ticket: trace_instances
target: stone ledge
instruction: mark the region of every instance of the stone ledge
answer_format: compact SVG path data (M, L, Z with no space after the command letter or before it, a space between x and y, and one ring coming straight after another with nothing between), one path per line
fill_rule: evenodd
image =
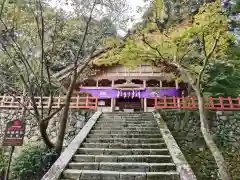
M100 112L96 112L88 121L81 131L78 134L64 151L54 164L52 166L47 173L43 176L41 180L58 180L60 177L63 171L66 167L69 162L77 151L80 146L85 139L92 128L102 113Z
M153 114L158 123L160 130L171 155L174 163L176 164L177 168L177 172L179 173L180 177L181 180L197 180L196 176L195 175L180 149L171 133L166 124L159 113L155 112L153 112Z

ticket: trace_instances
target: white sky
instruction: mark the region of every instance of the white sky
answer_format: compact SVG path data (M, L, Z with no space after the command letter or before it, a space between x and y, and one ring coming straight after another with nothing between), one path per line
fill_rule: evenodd
M143 0L128 0L129 4L133 10L133 14L135 15L136 20L140 20L141 18L141 14L139 14L135 11L137 11L137 7L139 6L143 7L145 3L144 4Z
M132 28L131 27L133 24L134 23L140 20L141 20L141 18L142 14L137 13L137 7L139 6L143 7L145 3L144 4L143 0L127 0L129 4L132 9L132 14L129 14L134 16L133 18L134 22L133 23L129 23L128 28ZM49 0L50 5L54 6L54 7L58 6L59 8L59 6L64 9L66 10L70 10L71 12L71 7L65 5L62 0Z

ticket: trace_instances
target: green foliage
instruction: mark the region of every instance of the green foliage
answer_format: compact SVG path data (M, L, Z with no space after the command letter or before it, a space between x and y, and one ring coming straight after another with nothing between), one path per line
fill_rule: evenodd
M5 171L6 171L7 165L7 158L5 154L4 148L1 147L0 150L0 177L3 176Z
M233 6L233 11L232 9L233 13L240 13L240 0L234 0L236 1L232 1L236 4Z
M179 146L184 154L187 160L194 172L198 179L203 180L218 180L217 167L213 157L211 153L207 147L200 131L199 112L197 111L180 111L164 110L160 112L163 118L167 124ZM236 138L239 134L238 127L239 129L239 116L236 111L234 116L227 116L228 118L232 117L226 121L221 121L216 119L216 112L208 112L209 120L210 118L209 124L210 128L214 135L214 138L218 146L223 154L226 161L228 165L233 180L238 180L240 173L240 161L239 142ZM188 116L184 118L187 112Z
M36 1L32 2L31 0L19 1L11 1L13 2L6 1L1 17L0 28L0 73L4 72L4 74L8 77L0 79L6 84L5 90L8 91L9 85L13 91L23 87L23 81L25 81L32 85L38 96L42 90L39 86L44 87L43 94L47 96L51 93L54 94L61 84L52 75L72 63L77 59L81 60L84 57L97 45L103 45L102 41L105 37L116 36L116 28L114 23L116 19L115 15L121 11L125 3L120 3L106 13L113 15L113 17L109 18L104 18L100 20L95 20L96 13L100 13L101 9L97 12L94 11L94 16L87 26L87 21L88 17L86 15L90 11L89 6L85 7L85 6L80 10L74 5L74 13L65 12L61 9L51 7L46 1L41 1L43 10L42 13L40 4ZM44 28L44 36L42 39L42 28ZM10 79L9 74L14 77L17 77L14 79ZM88 31L85 36L86 27L88 27ZM125 17L118 16L118 20ZM87 3L91 3L91 0L85 1ZM42 24L41 14L43 15L43 22ZM26 91L31 88L25 87ZM2 4L0 2L0 8L2 8ZM110 3L103 6L108 6ZM104 16L109 17L109 16L104 14ZM81 46L81 51L78 50ZM115 19L114 22L111 18Z
M223 63L216 63L212 68L206 71L209 75L209 76L208 80L204 84L204 92L209 94L209 96L216 97L238 97L240 93L239 82L240 84L240 67L236 65L227 65Z
M35 146L26 146L19 155L19 156L15 158L13 162L12 169L11 178L14 180L28 180L32 179L37 180L41 179L41 178L51 166L53 164L57 157L55 153L46 149L46 148L42 146L37 145L39 146L33 145Z

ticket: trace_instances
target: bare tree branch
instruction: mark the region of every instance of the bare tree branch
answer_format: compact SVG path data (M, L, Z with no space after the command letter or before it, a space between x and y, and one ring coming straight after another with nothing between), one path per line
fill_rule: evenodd
M0 20L2 18L4 6L5 6L6 0L3 0L2 5L1 3L0 14Z
M53 118L54 116L62 110L65 105L61 105L60 108L59 108L54 112L46 117L47 118L42 119L43 122L46 122Z
M148 46L152 49L156 51L157 51L157 52L161 58L165 61L167 60L163 57L163 55L162 54L157 47L153 47L149 42L148 43L144 34L142 34L142 41Z

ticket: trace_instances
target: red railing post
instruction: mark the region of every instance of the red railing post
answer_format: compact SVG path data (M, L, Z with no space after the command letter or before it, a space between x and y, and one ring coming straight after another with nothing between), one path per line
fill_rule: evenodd
M77 96L76 105L77 109L79 106L79 98L80 98L78 94Z
M95 110L98 106L98 97L96 97L95 108Z
M193 100L195 100L194 97L190 97L190 107L188 108L193 109L197 108L196 107L195 101Z
M209 99L209 101L210 101L208 105L208 108L214 109L215 105L214 107L214 100L211 96Z
M177 97L173 96L173 107L174 109L177 108L177 103L176 98Z
M231 97L228 97L228 101L229 101L230 108L233 108L233 102Z
M86 101L86 107L88 107L89 101L89 96L87 94Z
M221 97L219 97L220 107L221 111L222 110L224 109L223 98Z
M236 98L238 99L238 105L240 108L240 97Z
M168 97L164 96L164 104L163 108L167 108L167 98Z
M57 105L58 108L60 108L61 102L61 96L59 94Z
M158 105L158 101L157 96L155 96L154 100L155 106L156 109Z

